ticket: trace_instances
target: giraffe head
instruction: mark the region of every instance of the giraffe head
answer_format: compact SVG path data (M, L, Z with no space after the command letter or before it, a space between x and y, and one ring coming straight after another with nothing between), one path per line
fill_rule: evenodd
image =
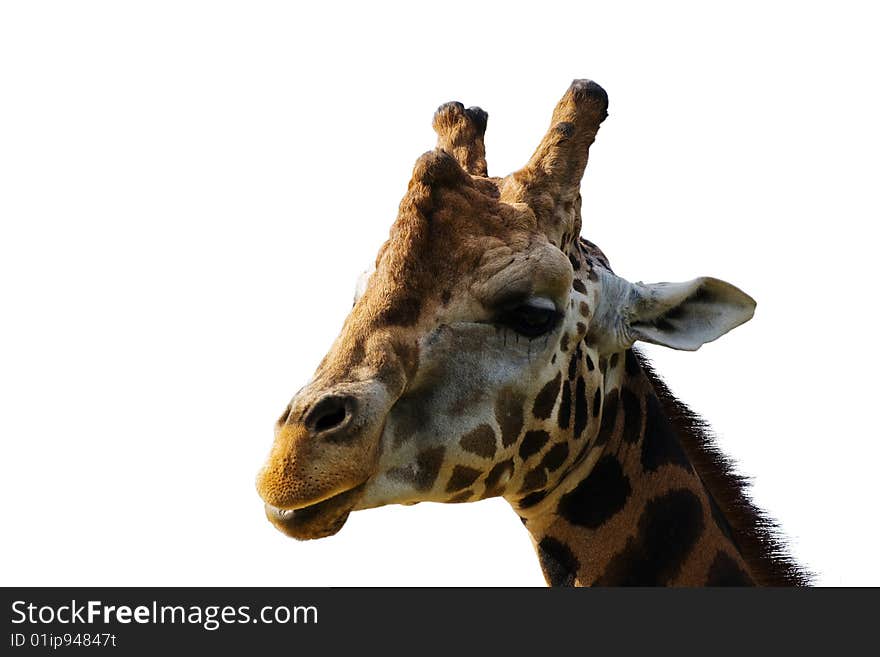
M451 103L441 106L433 118L439 145L419 158L389 237L376 258L374 270L361 281L350 316L310 382L296 394L275 425L275 443L256 483L271 522L295 538L316 538L338 532L352 510L419 501L464 502L502 495L522 508L536 503L583 459L585 445L600 431L599 408L606 372L637 339L691 351L751 318L755 302L733 286L708 277L681 284L633 284L613 274L601 250L580 237L580 184L590 147L607 112L607 95L595 82L575 81L555 108L550 129L524 168L503 178L487 178L483 139L487 116L482 110ZM579 401L596 396L594 408Z

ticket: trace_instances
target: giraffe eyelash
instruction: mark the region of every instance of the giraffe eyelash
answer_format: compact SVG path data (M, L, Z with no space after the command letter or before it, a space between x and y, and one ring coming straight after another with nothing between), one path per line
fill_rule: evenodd
M559 324L563 314L554 307L548 307L531 303L525 303L505 311L495 318L495 324L510 329L519 335L531 339L535 339L551 333Z

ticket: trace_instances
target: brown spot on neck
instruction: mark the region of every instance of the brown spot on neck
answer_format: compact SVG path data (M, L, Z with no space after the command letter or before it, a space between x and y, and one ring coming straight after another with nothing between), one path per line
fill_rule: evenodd
M495 406L495 417L501 432L501 441L504 448L514 444L523 426L523 408L525 404L525 398L522 394L506 387L500 391Z
M462 436L459 442L460 446L466 451L485 458L491 458L495 455L496 449L496 441L494 429L486 424L482 424L463 436Z

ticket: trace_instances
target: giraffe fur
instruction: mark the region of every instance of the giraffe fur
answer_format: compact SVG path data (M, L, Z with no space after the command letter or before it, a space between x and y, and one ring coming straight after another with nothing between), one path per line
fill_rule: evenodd
M685 283L634 284L615 274L602 250L581 236L581 182L591 146L608 111L608 94L593 81L575 80L554 111L550 128L525 167L503 178L489 177L485 157L486 112L454 102L441 105L434 117L438 146L418 159L394 224L371 269L360 281L351 313L311 381L295 395L276 423L274 444L256 482L270 521L282 532L299 539L321 538L340 531L351 511L425 501L460 503L501 496L515 509L532 539L549 585L703 585L802 584L807 577L776 543L767 519L750 505L741 484L683 405L679 405L633 346L638 340L691 351L751 319L755 301L731 284L704 276Z

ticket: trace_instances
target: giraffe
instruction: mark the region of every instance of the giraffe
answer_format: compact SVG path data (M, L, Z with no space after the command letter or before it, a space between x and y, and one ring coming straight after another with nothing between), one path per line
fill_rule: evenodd
M424 501L463 503L501 495L510 503L532 538L545 579L550 586L627 585L804 585L809 579L778 540L773 523L751 504L730 464L713 445L703 422L673 396L634 345L638 341L693 351L752 318L755 300L729 283L708 276L681 283L634 284L614 273L601 249L581 236L581 182L590 148L607 113L608 94L592 80L575 80L554 110L550 128L525 167L503 178L488 176L484 140L488 114L453 101L439 107L433 119L438 145L417 160L397 217L371 271L361 278L350 315L309 383L296 394L276 423L274 444L256 482L268 518L281 532L298 539L318 538L337 533L353 510Z

